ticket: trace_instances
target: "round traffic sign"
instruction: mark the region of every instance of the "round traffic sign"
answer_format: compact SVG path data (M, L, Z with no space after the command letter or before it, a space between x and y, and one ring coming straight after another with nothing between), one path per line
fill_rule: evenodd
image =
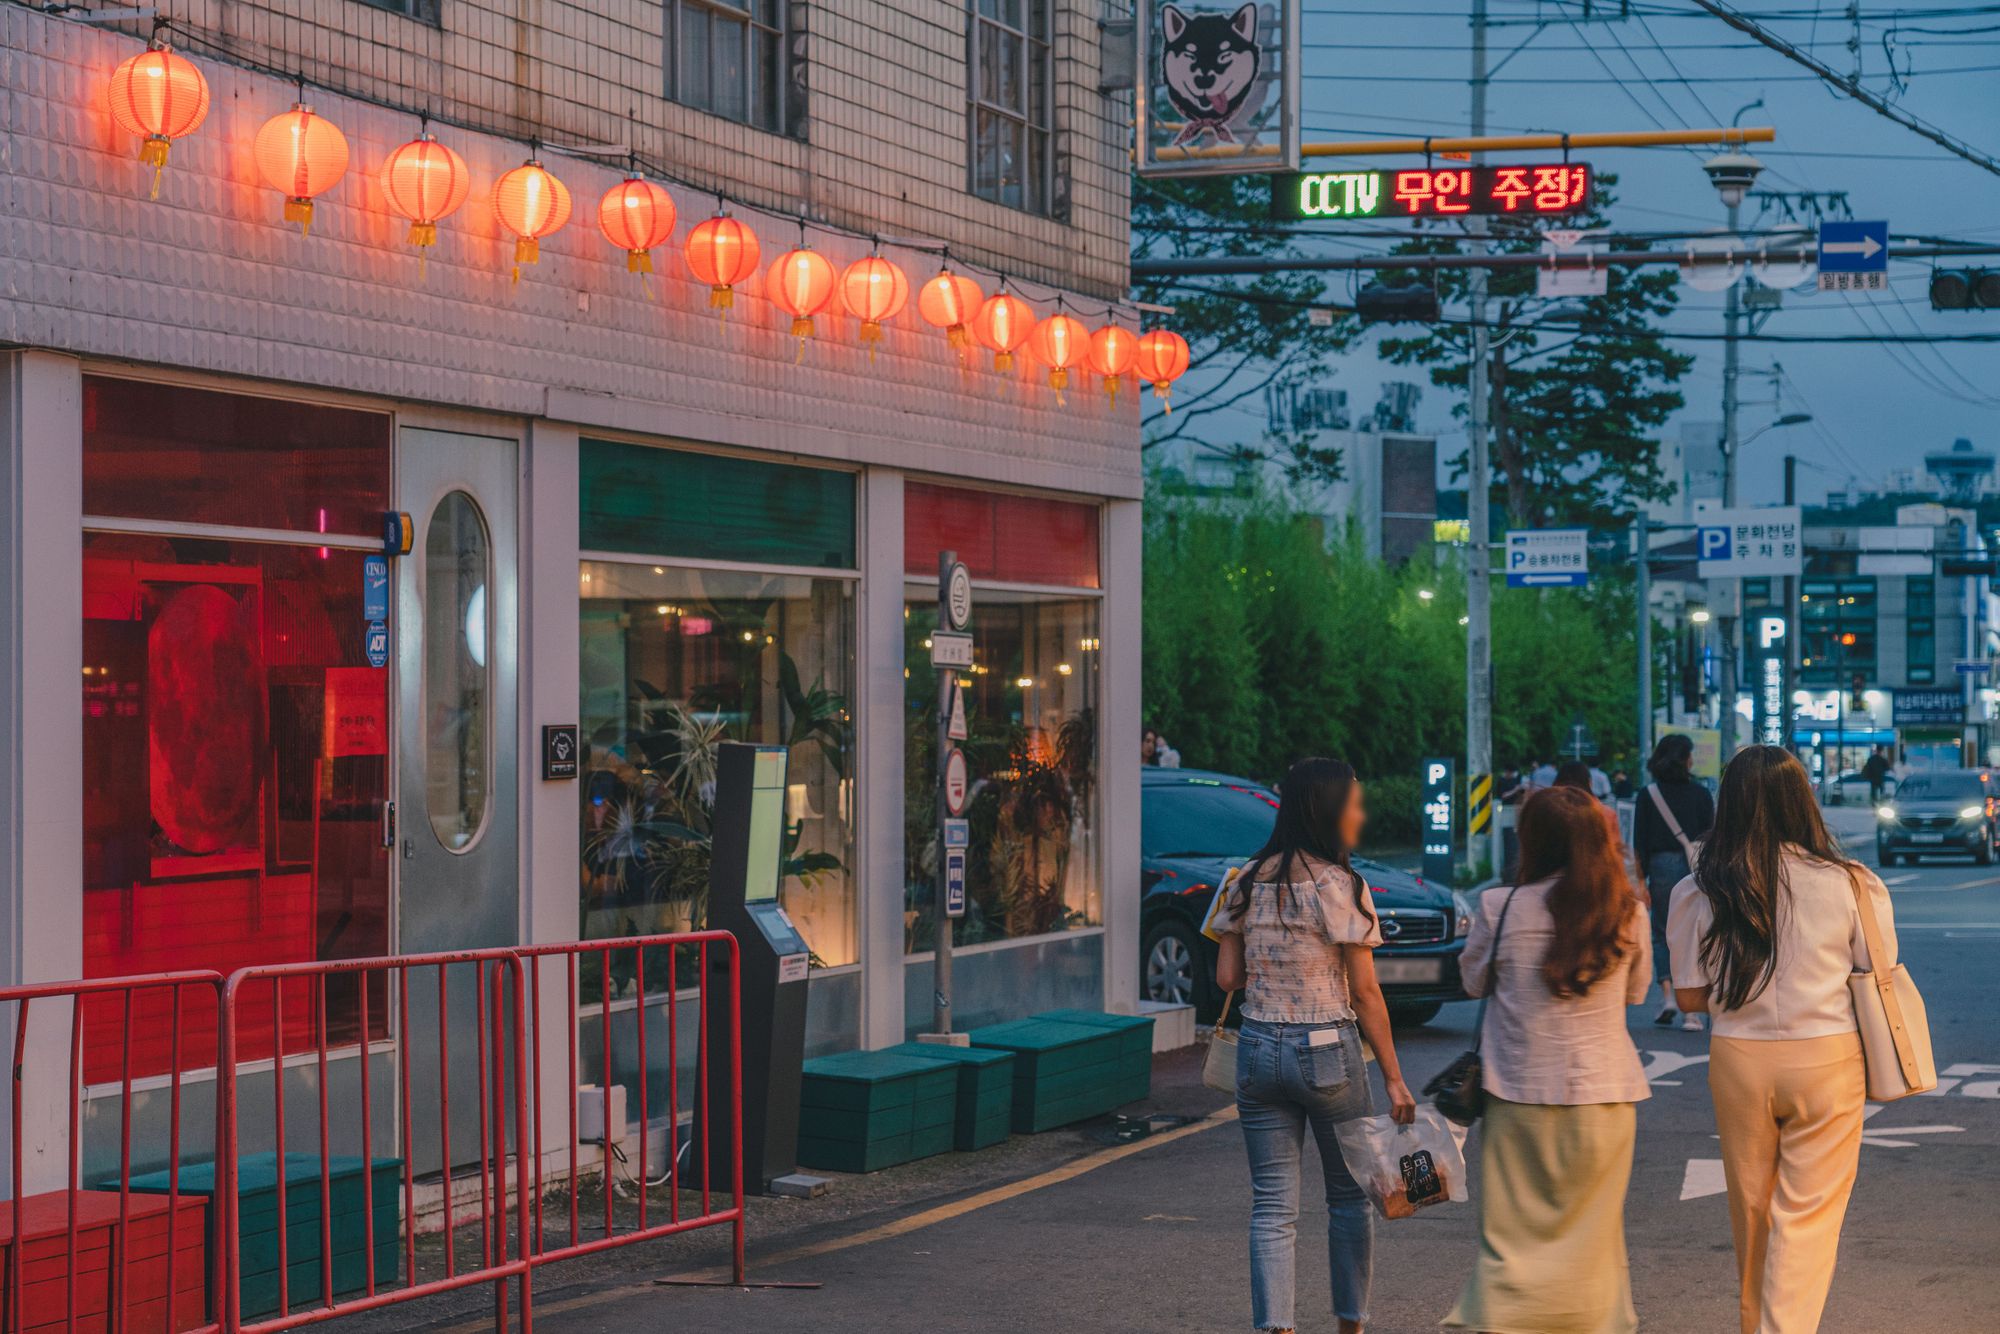
M947 754L944 779L944 793L948 812L953 816L961 815L966 803L968 788L968 773L965 758L961 749L954 745Z
M969 622L972 611L972 592L968 568L961 562L955 562L950 568L946 583L946 610L951 630L963 630Z

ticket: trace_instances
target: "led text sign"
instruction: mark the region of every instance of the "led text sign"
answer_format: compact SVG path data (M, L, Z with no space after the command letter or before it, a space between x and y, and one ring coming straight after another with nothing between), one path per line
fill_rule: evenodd
M1277 175L1272 178L1272 216L1281 220L1304 220L1398 216L1445 217L1464 215L1510 215L1561 216L1587 209L1592 196L1592 169L1585 163L1516 166L1458 166L1396 171L1352 171Z

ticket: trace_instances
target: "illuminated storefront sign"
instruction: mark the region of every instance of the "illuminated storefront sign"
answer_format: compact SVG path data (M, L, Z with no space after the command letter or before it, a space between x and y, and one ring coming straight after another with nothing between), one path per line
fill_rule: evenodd
M1756 644L1758 659L1755 705L1755 732L1760 743L1769 746L1782 746L1785 740L1788 654L1786 643L1787 622L1783 616L1764 616L1757 619Z
M1423 876L1448 885L1454 872L1455 762L1447 758L1431 758L1423 761L1420 815Z
M1272 182L1272 217L1291 220L1393 216L1525 215L1562 216L1587 209L1592 196L1592 169L1585 163L1516 166L1459 166L1393 171L1352 171L1277 175Z

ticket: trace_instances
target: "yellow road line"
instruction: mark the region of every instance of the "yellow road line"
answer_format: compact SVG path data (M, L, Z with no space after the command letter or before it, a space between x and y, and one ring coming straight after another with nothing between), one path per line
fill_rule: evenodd
M1134 1155L1237 1120L1238 1112L1232 1104L1203 1119L1131 1142L1102 1149L1046 1171L845 1236L805 1244L753 1258L758 1271L902 1236L1074 1179ZM537 1318L601 1306L642 1293L660 1291L655 1281L649 1280L548 1302L537 1301L534 1308ZM490 1316L442 1328L436 1334L484 1334L493 1327ZM674 1276L676 1280L726 1281L731 1277L728 1268L715 1268Z

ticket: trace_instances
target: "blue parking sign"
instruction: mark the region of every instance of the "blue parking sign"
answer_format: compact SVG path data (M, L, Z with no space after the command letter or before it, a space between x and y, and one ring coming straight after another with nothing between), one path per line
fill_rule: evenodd
M1703 526L1698 528L1698 560L1728 560L1731 550L1731 529L1726 526Z

